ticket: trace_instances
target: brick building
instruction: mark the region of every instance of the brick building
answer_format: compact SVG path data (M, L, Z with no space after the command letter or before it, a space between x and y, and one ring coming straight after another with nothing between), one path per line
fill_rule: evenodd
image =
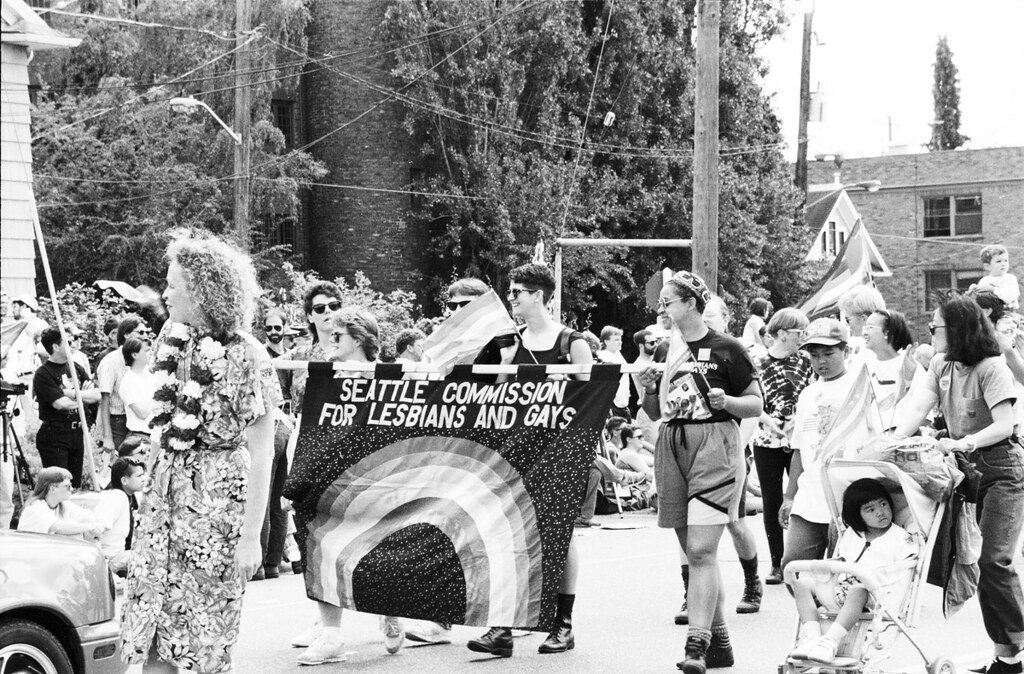
M965 289L983 276L979 253L985 245L999 243L1009 248L1011 272L1024 282L1024 146L848 159L842 162L840 180L845 184L878 179L882 185L877 192L850 190L848 194L893 273L892 277L877 279L878 286L890 307L903 311L914 324L916 336L923 339L933 306L930 296L934 291L951 288ZM812 183L831 183L836 169L832 162L810 162L808 180Z
M385 0L315 0L310 3L311 19L307 29L309 56L315 60L331 54L356 54L337 61L338 67L320 67L315 61L301 77L300 94L292 104L302 143L320 140L308 150L331 171L321 183L405 191L423 172L416 162L416 144L404 128L405 107L392 100L379 102L387 96L378 88L393 88L386 53L373 38L372 30L380 24L389 3ZM312 187L301 231L295 235L304 244L306 263L326 278L341 276L351 279L356 271L364 271L377 291L417 288L417 275L426 262L427 232L413 230L409 224L410 194L321 186ZM377 86L372 87L354 78L359 78ZM354 77L346 77L337 71L342 70ZM290 103L279 99L278 105Z

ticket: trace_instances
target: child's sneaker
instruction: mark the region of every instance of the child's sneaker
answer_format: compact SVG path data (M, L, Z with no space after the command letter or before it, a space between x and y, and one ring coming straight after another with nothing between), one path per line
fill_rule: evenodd
M322 632L297 659L297 663L301 665L318 665L327 663L345 661L346 655L342 639L333 639L328 635Z
M826 636L823 636L814 643L807 651L806 659L816 662L829 663L835 661L838 644Z

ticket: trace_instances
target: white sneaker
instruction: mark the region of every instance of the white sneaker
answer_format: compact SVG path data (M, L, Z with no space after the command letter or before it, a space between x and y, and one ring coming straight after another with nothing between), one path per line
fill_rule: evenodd
M405 637L411 641L429 644L451 644L451 630L450 625L446 625L434 622L422 621L415 621L405 628Z
M397 617L389 616L381 616L381 626L384 636L384 641L386 649L389 654L395 654L401 649L405 637L401 622Z
M835 660L838 646L831 638L825 637L821 637L807 650L807 659L815 662L830 663Z
M789 655L791 658L804 660L808 659L810 650L820 640L820 635L806 634L798 639L793 649Z
M322 632L313 642L297 659L297 663L301 665L318 665L333 662L340 662L346 660L344 644L340 639L332 639Z
M316 621L311 627L293 638L290 643L292 647L299 648L309 648L323 633L323 628L320 622Z

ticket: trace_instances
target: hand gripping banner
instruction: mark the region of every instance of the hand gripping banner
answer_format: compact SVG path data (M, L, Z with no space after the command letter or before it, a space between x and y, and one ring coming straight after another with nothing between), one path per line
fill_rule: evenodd
M309 598L362 612L431 620L442 623L548 630L554 626L557 594L573 527L585 489L587 473L618 383L618 365L593 366L591 382L545 379L545 366L520 366L518 380L501 384L475 382L469 366L458 366L446 379L435 381L401 379L401 366L378 365L372 377L334 372L330 363L310 363L299 437L285 495L295 503L299 541L306 558L306 587Z

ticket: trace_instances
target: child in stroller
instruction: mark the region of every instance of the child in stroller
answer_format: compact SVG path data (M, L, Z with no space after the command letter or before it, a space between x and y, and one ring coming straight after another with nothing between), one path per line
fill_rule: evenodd
M831 575L823 582L812 573L799 575L792 585L801 624L796 645L790 654L790 658L825 663L833 663L839 645L865 609L871 609L874 602L900 604L912 580L915 561L921 551L914 537L893 521L895 508L892 497L880 481L872 478L861 478L851 483L843 494L841 515L846 527L837 545L833 561L858 564L858 576L845 573ZM816 599L827 611L839 611L832 625L822 634ZM872 574L881 593L872 596L857 577L863 574Z

